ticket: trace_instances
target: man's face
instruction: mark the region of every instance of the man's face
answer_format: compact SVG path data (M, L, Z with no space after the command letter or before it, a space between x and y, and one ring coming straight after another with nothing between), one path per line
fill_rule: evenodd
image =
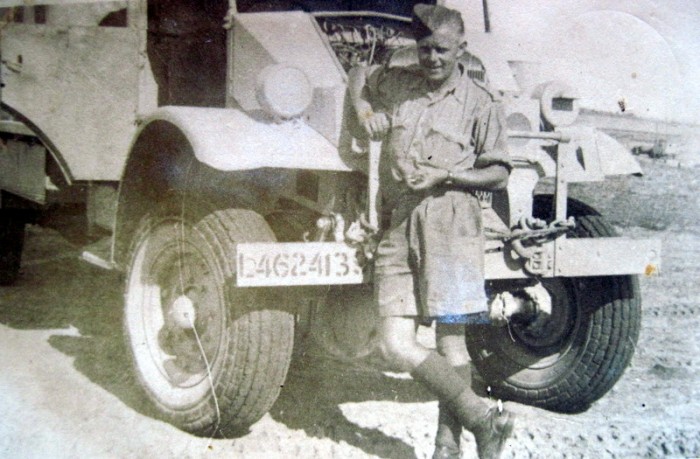
M432 34L422 39L417 42L418 54L419 63L423 71L424 76L430 81L437 84L444 82L451 76L460 55L461 55L466 44L459 33L453 27L445 26L437 30Z

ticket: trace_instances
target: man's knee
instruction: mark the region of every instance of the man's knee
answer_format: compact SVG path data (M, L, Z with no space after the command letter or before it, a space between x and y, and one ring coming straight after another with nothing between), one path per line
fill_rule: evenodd
M399 330L389 328L384 330L380 337L379 348L384 365L389 369L395 371L411 371L423 361L427 356L429 351L418 343L415 336L415 331L408 333L403 333Z
M389 370L396 371L411 371L409 360L406 355L408 346L404 346L397 340L386 337L379 342L379 349L384 366Z
M438 352L447 358L453 366L460 366L467 365L471 360L468 353L465 338L465 327L461 324L444 324L438 323L436 327L436 344Z

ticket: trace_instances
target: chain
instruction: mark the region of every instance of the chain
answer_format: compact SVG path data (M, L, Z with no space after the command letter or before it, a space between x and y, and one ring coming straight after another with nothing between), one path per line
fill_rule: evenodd
M569 217L569 219L565 220L554 221L547 225L543 222L538 221L532 222L528 222L522 219L514 230L507 232L500 231L488 228L484 230L487 239L494 240L501 240L507 243L517 240L525 241L534 240L544 240L551 236L565 233L576 227L573 217Z

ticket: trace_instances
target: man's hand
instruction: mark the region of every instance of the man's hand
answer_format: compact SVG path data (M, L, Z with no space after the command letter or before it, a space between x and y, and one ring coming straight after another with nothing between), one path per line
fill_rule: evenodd
M447 170L430 167L426 167L415 172L409 176L405 177L406 183L411 190L416 191L427 190L446 181L449 174Z
M378 140L384 136L390 128L390 124L389 117L384 113L375 113L371 110L364 110L357 114L361 125L368 135L374 140Z

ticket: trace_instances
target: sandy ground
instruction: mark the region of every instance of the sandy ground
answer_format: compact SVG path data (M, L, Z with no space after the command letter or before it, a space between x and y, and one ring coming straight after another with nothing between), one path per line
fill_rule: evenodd
M281 396L271 412L238 439L216 440L195 437L155 419L145 411L125 356L121 330L121 278L78 261L78 247L49 229L30 227L22 277L16 286L0 289L0 359L5 369L0 375L0 457L247 457L425 458L430 456L438 405L432 396L404 375L386 375L362 366L354 366L308 355L295 359ZM629 369L613 389L586 412L571 416L508 403L519 416L514 436L503 456L520 458L539 457L700 457L700 266L700 238L699 169L673 167L659 162L645 161L646 177L612 181L604 187L576 187L572 192L603 210L624 235L661 238L664 246L662 275L641 278L644 314L638 348ZM464 456L475 457L473 440L465 434ZM430 330L425 329L425 338L430 341Z

